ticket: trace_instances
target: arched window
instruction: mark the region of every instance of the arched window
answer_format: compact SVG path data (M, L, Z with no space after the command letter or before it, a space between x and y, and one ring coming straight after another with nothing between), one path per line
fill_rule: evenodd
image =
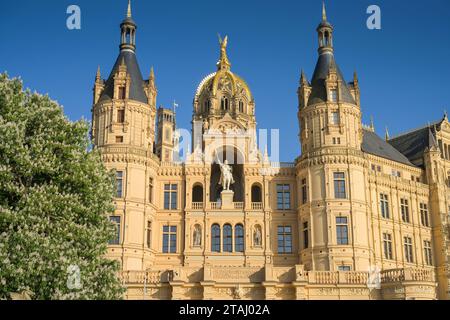
M211 228L211 251L214 252L220 252L221 237L220 226L217 224L213 224Z
M232 229L231 225L227 224L223 226L223 251L226 252L232 252Z
M241 101L239 101L239 112L243 113L244 111L244 103Z
M244 230L243 225L239 224L235 226L235 252L244 252Z
M198 184L194 186L192 190L192 202L203 202L203 186L200 184Z
M229 101L227 97L223 97L221 100L221 110L229 110Z
M251 188L251 201L254 202L262 202L262 196L261 187L257 184L253 184Z

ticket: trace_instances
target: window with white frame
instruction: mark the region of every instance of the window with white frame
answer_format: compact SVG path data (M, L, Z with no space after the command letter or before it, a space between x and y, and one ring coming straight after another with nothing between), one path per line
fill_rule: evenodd
M406 223L410 223L409 205L408 201L409 200L401 198L403 199L400 199L400 203L401 215L402 221Z
M426 227L430 227L430 221L429 217L428 208L426 203L421 203L419 204L420 210L421 224Z
M383 247L384 255L385 259L391 260L393 259L392 240L392 235L388 233L383 233Z
M413 251L413 242L411 237L407 236L405 236L404 239L404 249L405 259L408 263L412 263L414 262Z
M380 204L381 216L386 219L388 219L390 218L389 205L388 195L386 194L381 193L380 196Z
M346 217L336 217L336 228L337 244L340 245L348 245L349 242L348 237L348 218Z
M431 245L431 241L428 240L424 240L424 256L426 264L430 266L433 265L432 249Z
M177 241L177 226L165 225L167 226L163 226L163 253L176 253Z

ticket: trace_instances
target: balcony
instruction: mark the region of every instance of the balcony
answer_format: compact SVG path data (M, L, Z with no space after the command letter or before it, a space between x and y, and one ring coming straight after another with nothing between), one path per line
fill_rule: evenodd
M211 202L210 205L210 209L215 210L217 210L222 209L222 205L221 202ZM233 209L236 210L243 210L244 208L244 202L233 202Z
M204 206L204 203L202 202L192 202L192 209L195 210L203 210Z
M262 210L263 208L262 202L252 202L251 205L251 210Z

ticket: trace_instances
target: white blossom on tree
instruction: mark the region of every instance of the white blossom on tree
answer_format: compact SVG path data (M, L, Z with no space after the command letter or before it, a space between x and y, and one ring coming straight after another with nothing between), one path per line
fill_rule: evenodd
M8 78L7 74L0 74L0 299L11 299L11 293L30 291L32 299L120 299L124 291L118 277L119 264L106 258L107 242L114 236L114 228L107 216L113 212L114 176L104 166L97 151L90 150L89 125L86 121L71 122L64 115L62 108L48 97L24 90L21 80ZM75 288L67 285L70 266L77 266L81 285Z

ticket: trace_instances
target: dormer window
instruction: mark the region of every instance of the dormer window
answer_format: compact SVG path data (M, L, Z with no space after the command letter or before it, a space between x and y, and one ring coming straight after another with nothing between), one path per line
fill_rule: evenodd
M335 89L331 89L330 92L330 96L329 100L332 102L337 102L337 90Z

